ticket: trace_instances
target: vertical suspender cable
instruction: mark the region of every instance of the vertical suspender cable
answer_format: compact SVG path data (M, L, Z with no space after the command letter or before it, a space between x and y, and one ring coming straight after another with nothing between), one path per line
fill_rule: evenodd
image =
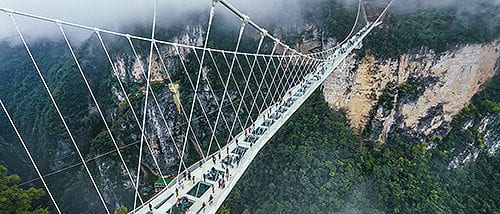
M142 152L143 148L144 138L146 138L145 134L146 128L146 122L148 102L149 89L150 85L151 72L153 49L154 40L156 23L157 9L158 0L155 0L154 9L152 29L151 38L149 58L148 72L146 82L146 92L144 104L143 115L142 126L141 141L139 151L139 156L137 172L135 197L134 198L134 211L137 205L137 199L139 192L138 190L140 178L140 173L142 158ZM161 168L160 171L161 173Z
M44 186L46 190L58 213L61 213L60 209L53 196L45 181L45 180L42 175L28 148L25 143L18 130L2 100L0 98L0 104L6 115L10 123L21 143L30 160L34 167Z
M38 65L35 60L16 22L13 16L9 12L9 15L22 41L25 48L28 53L35 68L45 88L48 93L51 100L59 116L62 121L65 128L82 162L87 173L88 174L101 202L103 205L107 213L109 214L110 212L107 206L101 193L98 188L96 183L86 163L72 134L53 96L40 70Z
M273 56L277 48L278 44L279 43L275 42L269 58L269 60L266 64L266 69L265 67L264 73L262 79L259 84L257 92L257 96L259 93L262 94L264 96L263 90L260 89L262 89L262 85L264 82L265 81L268 86L269 86L267 83L266 76L269 70L270 64ZM252 103L250 111L252 112L256 104L256 100ZM248 126L246 125L249 121L248 117L245 123L245 127ZM260 113L261 110L258 105L257 107ZM265 98L263 98L263 105L265 102ZM265 59L264 57L263 59Z
M256 56L255 58L252 65L251 66L249 74L248 79L246 82L244 89L243 94L239 103L236 113L236 115L238 115L241 109L242 104L244 101L244 97L246 93L250 80L250 74L251 76L253 71L257 58ZM261 34L261 36L256 53L257 54L259 54L264 38L264 34ZM230 132L231 134L233 130L236 123L236 120L234 120L231 127ZM249 116L251 116L251 112L248 112ZM232 139L228 138L228 142ZM247 127L242 127L245 128ZM255 97L254 99L256 99Z
M234 66L235 59L237 55L236 55L240 45L241 40L243 35L247 19L243 20L242 24L240 28L239 35L232 62L231 66L229 70L229 74L225 84L224 86L224 90L221 103L223 104L226 96L223 95L227 93L227 91L229 83L232 73ZM221 105L218 112L215 123L215 127L217 126L220 116L220 115L222 112L222 105ZM209 148L212 143L215 136L215 132L214 134L213 132L210 141L209 146ZM236 114L235 119L239 117Z
M180 158L180 151L178 147L175 142L172 132L166 120L165 116L157 99L153 89L154 88L150 87L150 91L153 98L159 111L163 121L166 127L168 133L173 143L177 153L179 156ZM127 37L129 43L137 61L140 62L140 59L134 46L130 38L131 37ZM142 72L145 73L145 70L141 62L139 65L141 69ZM181 162L184 167L186 167L184 162ZM146 143L148 144L147 140ZM137 124L140 125L140 123ZM153 157L154 159L154 154Z
M213 20L215 13L215 8L217 1L218 0L212 0L212 1L209 20L207 29L207 33L205 38L204 47L202 51L202 55L196 83L196 85L194 93L194 97L198 96L197 95L198 88L202 70L204 61L210 33ZM191 108L189 117L187 130L185 136L183 146L181 160L182 158L183 160L187 141L188 140L189 130L191 127L191 122L196 102L196 99L194 99ZM181 166L180 165L178 169L178 173L179 175L181 170ZM215 129L217 128L215 125Z

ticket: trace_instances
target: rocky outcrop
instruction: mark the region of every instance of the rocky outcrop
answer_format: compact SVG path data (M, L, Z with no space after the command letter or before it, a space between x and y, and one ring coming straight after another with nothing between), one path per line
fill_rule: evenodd
M422 50L420 54L404 55L399 59L380 62L372 56L366 56L359 61L354 57L349 58L324 84L325 97L332 107L338 109L345 109L352 127L361 130L368 126L371 131L370 140L384 142L395 129L405 130L406 135L422 139L426 136L433 134L438 136L446 133L452 120L463 108L469 104L471 99L495 73L495 65L500 56L500 45L497 41L489 44L464 46L438 55L429 50Z
M161 60L156 49L153 50L150 82L161 82L168 79L169 75L165 70L171 71L176 69L179 59L185 60L186 56L194 50L188 48L176 47L172 45L167 45L159 43L157 45L161 56ZM131 51L131 54L125 55L115 60L114 66L118 75L122 81L137 82L145 79L145 73L147 73L149 69L149 55L147 56L138 55L137 58ZM171 42L178 44L182 44L199 47L203 45L203 32L201 25L193 26L186 25L183 30L182 33L172 39Z

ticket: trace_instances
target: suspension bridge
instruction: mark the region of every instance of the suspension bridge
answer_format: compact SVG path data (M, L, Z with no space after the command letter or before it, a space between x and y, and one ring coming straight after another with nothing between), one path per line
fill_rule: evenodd
M302 53L271 34L225 0L211 0L207 27L202 47L156 39L157 1L154 10L151 37L138 36L64 21L0 7L0 11L4 12L10 19L48 95L81 162L68 168L82 165L106 213L113 212L106 200L99 185L87 165L90 161L115 152L134 190L134 201L132 213L215 213L261 149L323 82L327 77L331 75L354 50L361 48L363 39L376 27L380 25L392 2L388 3L384 10L373 21L366 17L363 0L359 1L356 19L348 36L334 47L314 53ZM91 160L86 158L79 148L78 143L46 80L38 60L33 53L16 19L20 17L51 23L56 26L65 42L78 71L83 79L92 103L97 110L114 149ZM141 132L138 142L120 142L112 131L111 125L99 103L89 82L84 67L66 33L68 27L81 29L94 33L111 67L111 71L116 78L119 90L124 96L123 100L132 111L134 122ZM146 132L146 126L152 121L148 116L148 106L156 108L165 127L179 160L176 174L171 181L162 183L159 190L152 198L146 199L141 193L141 165L148 154L154 162L158 177L167 178L159 164L163 162L159 150L152 145L151 138ZM143 104L137 113L129 97L127 87L120 77L117 64L111 54L103 35L112 35L126 40L136 61L141 61L141 57L136 48L138 42L147 42L149 46L149 56L146 63L138 63L145 81ZM241 21L234 50L223 50L210 47L209 42L216 10L226 10ZM177 105L177 109L165 109L151 84L152 73L155 61L165 74ZM41 172L13 118L0 96L0 104L7 118L36 171L57 212L63 212L44 178L48 175ZM176 59L183 71L181 75L188 79L189 102L182 101L179 97L178 87L173 80L176 76L168 67L166 61ZM252 53L240 51L241 41L248 28L253 28L256 35L256 51ZM134 144L138 144L139 148L137 171L125 161L122 150ZM173 128L165 111L178 111L185 128L180 138L173 133ZM192 141L202 158L193 164L187 165L186 160L187 146ZM204 120L208 130L208 135L193 126L195 120ZM182 53L191 52L195 57L195 69L187 65L187 60ZM222 87L214 89L215 80L222 82ZM209 107L206 97L215 104L215 108ZM167 47L173 54L167 55L163 52ZM209 72L215 79L206 76Z

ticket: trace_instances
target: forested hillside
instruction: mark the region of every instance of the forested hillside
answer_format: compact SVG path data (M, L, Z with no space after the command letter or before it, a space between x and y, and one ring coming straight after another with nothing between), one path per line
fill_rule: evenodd
M498 153L480 152L475 160L454 166L450 164L465 151L482 149L486 137L481 130L485 118L492 122L494 131L500 130L500 66L497 62L496 74L452 122L450 129L442 135L430 135L423 140L410 138L397 128L384 144L369 139L370 124L361 132L351 128L344 110L332 110L324 100L324 95L318 90L260 152L227 199L221 211L235 213L492 213L500 211L500 164ZM0 41L0 94L44 174L57 172L46 179L64 212L97 213L102 207L77 154L23 46L17 41ZM416 1L397 1L382 25L368 36L363 48L355 53L355 59L371 54L380 59L396 59L406 53L419 53L423 49L430 49L438 54L468 44L491 43L500 38L500 4L495 0L460 0L440 6L431 6L432 0ZM63 40L54 38L50 40L28 41L43 74L73 133L85 159L91 159L89 166L110 208L118 208L121 204L132 207L134 190L116 154L114 145ZM142 112L145 80L139 65L146 65L149 54L149 43L133 40L140 57L135 57L126 40L107 35L102 36L114 62L109 63L97 37L93 36L74 47L79 60L122 152L127 166L136 172L141 131L131 112ZM158 107L149 104L146 135L154 146L156 157L163 162L159 170L155 169L151 155L146 152L141 167L141 193L146 199L154 193L153 183L161 173L175 175L180 157L174 151L174 144L182 145L187 124L176 108L168 84L172 81L180 85L180 100L186 106L191 106L194 91L190 84L190 78L196 80L201 52L180 47L180 55L168 45L159 45L159 54L154 54L153 67L159 68L160 58L167 60L167 74L152 84L160 103ZM356 15L356 1L301 0L303 23L294 23L284 20L262 24L292 47L299 48L305 43L313 43L315 50L331 46L348 35ZM0 163L25 180L37 177L5 115L0 113ZM156 39L202 46L208 10L189 17L188 21L158 28ZM217 12L208 47L234 50L241 22L236 18L228 19ZM423 90L416 80L415 84L397 85L390 83L371 113L373 119L378 105L393 109L399 105L395 95L411 101ZM216 97L224 93L223 81L215 74L215 63L206 65L206 76L201 84L201 103L206 106L211 120L215 120L217 107L206 80L210 80ZM207 149L210 135L208 124L204 121L198 103L194 115L197 120L193 125L203 149ZM249 29L242 38L240 52L256 52L259 34ZM236 86L245 84L243 76L251 72L246 69L234 74L236 80L228 85L229 96L237 97ZM190 138L186 147L185 162L190 165L200 158ZM126 32L149 37L150 26L129 26ZM47 195L33 205L54 210ZM37 180L19 185L24 189L43 186ZM265 40L261 51L267 53L273 48L273 42ZM223 111L227 118L234 117L234 112L227 104ZM223 143L229 135L226 131L218 131ZM222 62L225 56L214 53L214 59ZM126 91L121 91L118 79L123 80ZM167 135L167 126L173 129L172 139ZM228 69L223 69L223 77L228 76ZM121 67L117 74L111 66ZM131 100L131 106L127 105L125 97ZM163 115L168 122L160 124ZM183 59L186 64L186 72L181 64Z
M500 67L497 59L495 75L481 92L472 98L471 104L463 110L452 122L449 132L440 137L431 134L427 140L403 138L397 129L385 143L369 140L370 124L359 134L350 128L348 120L343 112L330 109L319 91L314 94L261 151L229 196L220 212L242 213L497 213L500 209L500 189L500 157L493 152L477 152L475 159L456 166L452 165L456 157L469 150L476 151L483 147L484 134L480 131L482 122L487 118L495 131L500 129L498 122L500 114ZM396 58L405 53L418 53L422 49L428 49L440 53L466 44L487 43L500 38L500 4L490 0L458 1L437 7L429 6L431 1L422 1L414 7L397 2L381 28L368 37L364 48L357 54L360 58L370 53L380 59ZM392 101L397 93L404 99L417 96L418 90L417 85L403 85L399 88L393 85L387 87L377 105L392 109L401 104ZM314 15L328 21L332 8L323 7L323 12ZM377 114L375 105L372 115Z
M457 140L470 135L457 129L440 142L438 148L427 150L425 145L412 145L406 142L396 140L382 145L365 141L350 130L348 122L342 112L332 111L325 102L321 93L316 92L273 138L259 154L228 197L224 208L234 213L379 213L496 213L499 209L500 161L500 157L481 154L477 161L456 169L448 169L449 162L453 160L452 147L463 145L468 141ZM471 106L484 104L488 100L493 99L499 102L498 91L499 75L497 75L488 88L478 95ZM499 114L499 109L488 108L484 110L475 110L471 114ZM472 112L466 111L454 122L458 124Z
M398 58L401 54L417 52L423 48L432 50L438 53L455 48L459 45L481 43L486 43L498 39L500 34L500 4L494 0L459 0L446 3L439 7L433 6L433 1L427 0L421 1L411 1L407 3L395 1L394 5L390 14L384 21L384 27L376 31L369 37L365 43L365 51L361 54L368 53L373 54L381 58Z

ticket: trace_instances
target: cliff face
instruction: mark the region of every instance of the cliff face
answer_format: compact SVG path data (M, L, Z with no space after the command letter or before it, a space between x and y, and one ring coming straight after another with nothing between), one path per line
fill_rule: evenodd
M189 64L188 55L192 53L191 49L169 46L158 44L161 60L157 51L153 51L151 67L151 83L162 86L151 89L155 93L155 97L150 96L147 112L147 120L145 134L150 148L144 147L146 154L142 165L145 169L145 176L160 177L160 169L165 176L176 172L179 158L176 147L182 149L185 131L183 114L177 111L172 94L168 88L168 83L179 81L179 73L184 72L180 59ZM124 142L140 142L140 135L130 130L137 130L138 123L132 114L119 115L122 111L130 111L125 98L127 96L132 102L137 101L142 102L146 92L145 85L145 80L148 70L148 56L143 54L136 57L132 52L127 52L114 59L114 65L117 69L118 76L126 86L137 84L142 87L134 93L128 91L126 96L119 86L113 86L112 90L113 94L114 109L113 118L122 118L112 121L118 126ZM195 46L201 46L204 32L200 24L196 26L186 26L175 36L171 40L177 43ZM207 131L205 121L195 121L192 126L196 129ZM107 177L113 176L116 170L108 170L99 171ZM137 117L142 118L142 106L136 107ZM200 100L206 104L212 102L202 94ZM185 93L191 96L192 91L187 90L192 86L182 85L185 89ZM116 162L111 168L121 167L120 163L110 159L106 162ZM95 148L94 153L99 154L104 152L99 148ZM152 187L146 184L146 189L152 192ZM122 174L125 179L126 175L122 168ZM119 179L112 182L120 183ZM183 155L188 156L186 150ZM155 162L158 162L158 169Z
M361 131L368 131L368 139L372 141L385 142L397 130L410 139L418 139L421 143L430 136L443 136L449 131L451 121L465 107L470 103L472 97L482 89L488 81L494 76L497 62L500 56L500 43L494 42L489 44L477 45L469 45L438 55L428 50L423 50L420 54L404 55L397 60L378 61L372 56L366 56L358 61L354 56L350 58L329 78L324 83L324 91L326 99L334 109L345 109L352 127ZM485 127L492 123L497 116L489 116L493 118L484 118L485 124L482 130L491 130ZM498 147L498 139L490 142L490 148Z

